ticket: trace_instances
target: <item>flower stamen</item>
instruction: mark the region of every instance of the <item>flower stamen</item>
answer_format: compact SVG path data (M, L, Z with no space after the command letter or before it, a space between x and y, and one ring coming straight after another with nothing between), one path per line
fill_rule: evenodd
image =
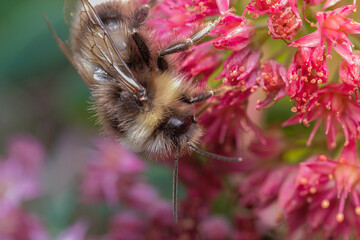
M321 206L321 207L325 209L329 207L330 205L330 204L329 200L325 199L323 201L322 199Z

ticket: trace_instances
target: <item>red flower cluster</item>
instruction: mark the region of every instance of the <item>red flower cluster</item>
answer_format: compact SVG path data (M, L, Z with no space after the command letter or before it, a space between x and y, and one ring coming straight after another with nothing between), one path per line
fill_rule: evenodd
M241 17L229 9L229 1L204 2L203 14L195 14L199 9L199 2L167 0L167 4L171 3L180 6L191 6L191 10L184 10L188 16L186 22L195 20L198 25L204 24L204 18L211 19L211 16L220 14L221 20L210 35L216 38L190 49L183 60L181 66L191 77L196 78L204 85L213 80L221 80L222 86L231 86L237 90L214 97L199 108L199 120L206 130L203 142L209 151L228 156L242 155L246 162L229 168L225 172L231 175L235 172L241 180L235 180L232 184L239 184L239 205L232 211L239 211L252 205L251 214L233 217L233 227L237 219L250 217L258 225L275 231L280 222L284 222L288 227L288 239L304 239L316 234L321 238L348 238L360 234L350 229L359 229L358 167L356 161L356 143L359 138L360 120L359 88L360 76L360 58L349 36L360 33L360 25L350 17L357 7L355 0L352 5L335 7L339 0L316 0L304 1L302 14L298 12L297 0L252 0L246 6ZM290 164L284 160L299 147L297 142L293 140L285 143L279 135L266 138L257 125L262 123L252 109L270 109L276 102L285 97L289 97L295 106L289 108L295 115L282 125L285 126L302 123L308 127L314 122L312 131L305 147L307 153L291 160L301 164ZM331 161L321 156L324 161L319 163L316 156L305 159L313 154L311 143L322 124L327 139L323 141L317 139L316 144L327 142L328 149L335 149L342 140L344 148L342 155L337 161ZM268 54L267 50L272 49L266 44L268 37L284 40L279 42L281 53ZM214 187L201 186L210 192L220 194L216 186L224 187L220 181L213 181L212 177L207 177ZM322 4L322 11L308 11L304 8ZM260 89L266 96L264 100L253 103L258 94ZM267 17L268 33L263 32L262 20ZM218 172L223 174L223 164L217 162ZM303 20L310 23L309 19L315 19L317 23L303 24ZM251 239L255 239L264 233L256 232ZM339 56L331 56L333 48ZM243 172L250 169L251 174ZM180 20L177 25L183 25Z

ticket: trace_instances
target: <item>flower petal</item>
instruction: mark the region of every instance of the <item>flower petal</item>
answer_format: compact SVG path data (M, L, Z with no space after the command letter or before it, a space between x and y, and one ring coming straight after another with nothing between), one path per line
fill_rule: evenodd
M228 9L229 11L229 5L230 1L228 0L216 0L216 3L219 9L221 14L224 14Z

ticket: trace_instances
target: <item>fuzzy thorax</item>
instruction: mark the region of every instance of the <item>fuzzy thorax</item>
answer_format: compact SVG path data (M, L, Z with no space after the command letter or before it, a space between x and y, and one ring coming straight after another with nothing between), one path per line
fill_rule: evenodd
M169 119L181 121L193 116L193 106L185 103L180 99L184 96L188 96L196 90L192 88L192 84L183 80L182 76L175 75L169 72L165 72L158 75L147 80L147 85L148 101L141 106L136 101L133 97L121 90L120 86L115 82L104 82L94 85L93 92L94 107L99 120L105 131L129 148L136 152L142 152L151 156L171 156L178 148L182 152L187 149L186 144L189 141L196 144L202 133L200 126L196 122L190 123L185 132L168 125Z

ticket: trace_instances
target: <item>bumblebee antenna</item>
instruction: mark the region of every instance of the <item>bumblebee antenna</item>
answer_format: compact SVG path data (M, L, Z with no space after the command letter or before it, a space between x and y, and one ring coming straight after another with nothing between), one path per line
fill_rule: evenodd
M179 151L178 151L175 156L174 162L173 175L173 194L172 198L173 206L173 214L175 223L177 223L178 219L177 214L177 197L178 179L178 167Z
M219 155L205 151L192 144L189 142L187 142L187 145L194 151L202 155L210 158L217 159L224 161L233 162L237 162L242 161L242 159L241 157L235 158L227 157Z

